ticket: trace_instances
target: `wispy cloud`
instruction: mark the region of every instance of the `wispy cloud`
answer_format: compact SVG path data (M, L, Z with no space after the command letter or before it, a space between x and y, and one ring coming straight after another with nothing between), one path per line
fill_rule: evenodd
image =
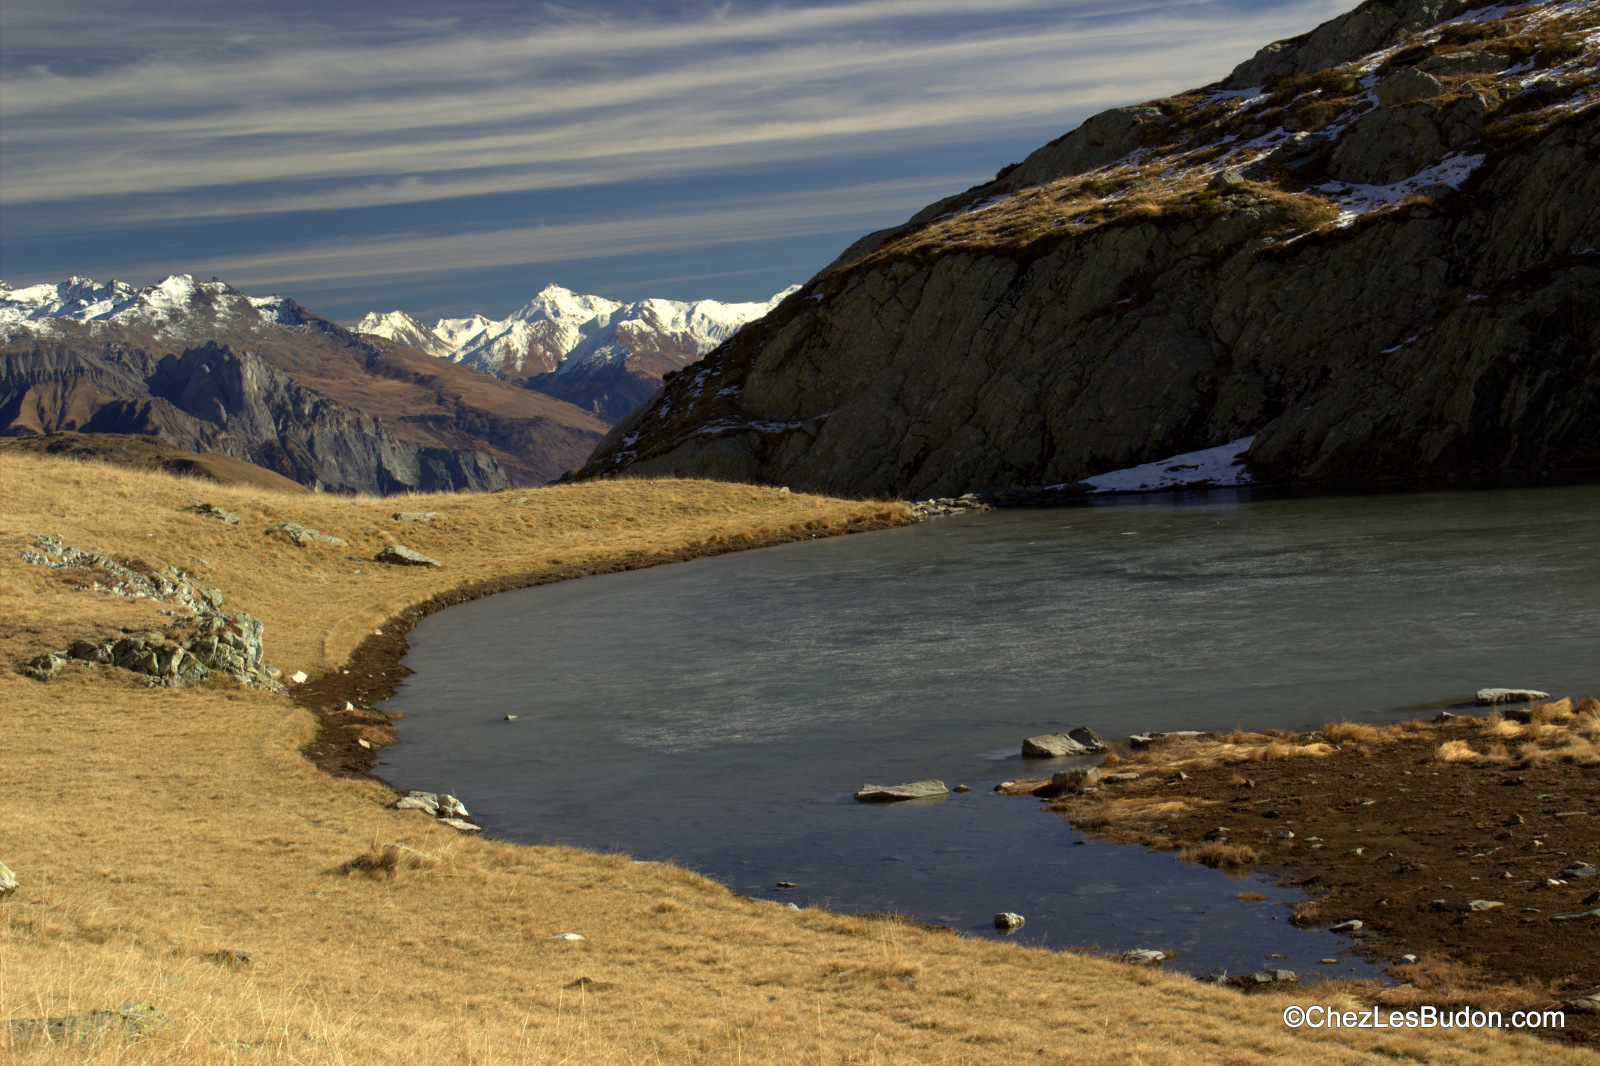
M819 188L803 218L831 231L864 219L846 161L891 149L915 152L1013 134L1058 133L1095 110L1211 81L1267 40L1302 30L1348 5L1349 0L984 0L860 0L842 3L594 4L578 9L501 3L342 5L95 4L9 0L0 11L0 207L11 229L37 242L45 225L83 234L161 224L446 203L689 176L793 162L842 161L839 188ZM487 239L488 219L468 219L458 231L407 246L443 271L479 255L483 266L528 244L528 234ZM611 249L610 221L657 233L648 212L661 211L660 241L698 211L668 204L620 210L631 217L565 227L562 246ZM362 261L311 244L267 257L241 247L230 261L309 279ZM702 219L701 233L732 241L771 231L758 212L736 204ZM365 249L412 238L363 231L342 235Z

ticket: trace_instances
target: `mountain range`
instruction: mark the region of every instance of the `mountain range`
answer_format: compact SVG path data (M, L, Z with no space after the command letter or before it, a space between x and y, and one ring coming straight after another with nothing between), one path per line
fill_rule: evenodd
M727 304L713 300L685 302L653 298L627 304L597 296L582 295L551 283L526 305L502 320L476 316L440 319L431 328L402 311L368 314L352 327L360 333L381 337L584 407L610 423L625 416L655 393L664 375L693 362L732 336L743 325L761 317L796 289L787 289L765 302Z
M0 283L0 436L70 432L155 434L185 452L221 454L244 460L313 488L344 492L491 490L511 484L540 484L581 462L607 426L592 413L390 341L350 331L281 296L252 297L223 283L178 275L147 288L79 279L15 289Z
M668 374L661 392L610 430L579 477L678 475L765 482L842 495L939 496L1019 485L1054 485L1249 438L1246 465L1261 476L1304 482L1483 477L1503 471L1600 466L1600 3L1553 0L1512 8L1454 0L1371 0L1301 36L1269 45L1217 84L1096 115L982 184L928 206L901 225L863 237L802 287L691 367Z

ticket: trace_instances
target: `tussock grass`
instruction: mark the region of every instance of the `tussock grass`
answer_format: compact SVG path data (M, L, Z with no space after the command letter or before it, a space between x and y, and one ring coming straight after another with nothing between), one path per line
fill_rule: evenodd
M1435 751L1435 759L1449 763L1468 763L1481 766L1540 766L1563 764L1587 767L1600 766L1600 700L1590 697L1577 702L1569 698L1544 702L1522 710L1497 711L1483 718L1462 718L1463 724L1473 730L1482 750L1466 739L1454 739L1440 744ZM1515 743L1515 755L1509 746Z
M1179 849L1177 856L1182 861L1198 863L1212 868L1221 869L1248 867L1259 862L1259 854L1250 846L1218 841L1211 841Z

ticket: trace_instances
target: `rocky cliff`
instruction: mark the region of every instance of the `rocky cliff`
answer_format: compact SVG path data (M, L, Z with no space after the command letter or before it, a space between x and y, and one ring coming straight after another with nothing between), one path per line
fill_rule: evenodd
M934 204L901 226L865 237L775 310L681 373L602 441L581 476L673 474L771 482L832 493L926 496L1028 484L1054 484L1255 435L1246 460L1258 474L1316 482L1471 475L1600 462L1600 89L1596 77L1600 8L1593 0L1505 9L1449 0L1374 0L1304 36L1267 47L1220 84L1096 116L981 186Z
M501 383L401 346L352 333L282 298L251 298L225 285L177 277L146 289L74 279L62 285L0 291L0 434L17 435L68 432L153 434L186 451L220 453L248 461L314 488L345 492L449 491L541 483L576 465L604 430L604 423L569 405Z

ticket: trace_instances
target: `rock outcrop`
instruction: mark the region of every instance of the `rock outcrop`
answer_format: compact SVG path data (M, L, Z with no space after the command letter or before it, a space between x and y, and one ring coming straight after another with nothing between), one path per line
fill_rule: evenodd
M112 640L78 640L66 649L43 653L27 663L22 672L40 681L49 681L71 663L121 668L142 676L148 684L175 687L222 675L249 686L282 691L281 672L264 662L263 623L248 613L222 611L223 593L214 587L197 585L187 573L172 567L138 570L108 557L66 546L58 537L33 537L36 550L22 552L23 561L81 574L84 590L169 604L191 613L178 617L167 629L131 634Z
M840 494L943 498L1019 485L1055 485L1253 436L1245 461L1257 477L1312 482L1449 477L1600 463L1600 109L1595 6L1472 7L1457 0L1374 0L1306 35L1270 46L1221 84L1096 116L986 184L932 205L901 226L865 237L773 311L667 382L653 400L611 430L578 476L707 476Z

